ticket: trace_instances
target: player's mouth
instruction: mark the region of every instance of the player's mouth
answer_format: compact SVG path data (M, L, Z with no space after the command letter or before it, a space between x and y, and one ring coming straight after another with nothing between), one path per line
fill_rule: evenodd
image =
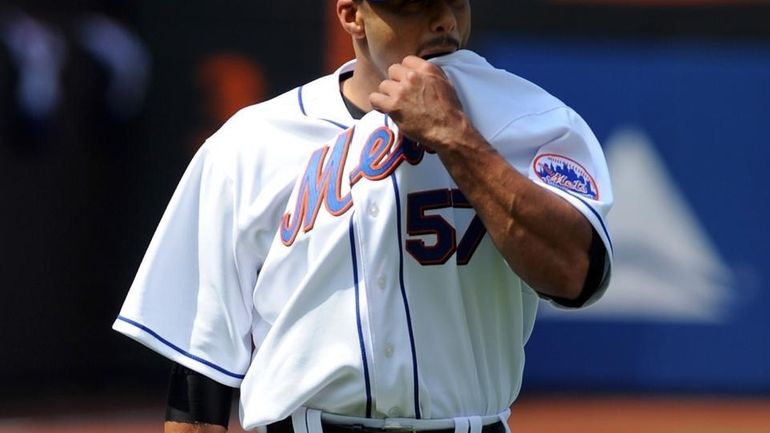
M434 38L420 45L417 50L418 56L426 60L457 51L460 47L460 42L456 39L450 36L444 36L442 37Z

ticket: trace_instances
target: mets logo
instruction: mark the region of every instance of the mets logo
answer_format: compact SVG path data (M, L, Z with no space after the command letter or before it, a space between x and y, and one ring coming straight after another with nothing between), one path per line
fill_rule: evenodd
M388 128L383 126L374 130L365 140L359 155L351 156L351 161L358 163L351 171L344 172L355 129L351 128L340 134L332 146L327 145L315 151L311 156L306 169L300 179L298 192L293 212L288 212L283 215L280 226L280 236L284 245L292 246L300 230L306 233L312 230L321 207L325 207L329 214L336 217L344 214L352 207L353 201L350 189L362 179L377 181L387 178L405 161L413 166L419 164L427 150L422 146L403 136L397 136Z
M560 155L552 154L544 154L536 158L533 165L534 171L543 182L547 184L579 195L594 200L599 200L599 194L597 183L584 167L572 159Z

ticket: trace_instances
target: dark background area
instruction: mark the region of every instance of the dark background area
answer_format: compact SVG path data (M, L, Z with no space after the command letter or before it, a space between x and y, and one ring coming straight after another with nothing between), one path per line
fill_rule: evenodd
M249 60L263 71L261 99L279 94L326 72L324 65L326 3L315 0L284 2L234 1L219 2L192 0L181 3L157 1L35 1L11 1L0 5L0 28L24 15L53 32L60 55L58 104L44 115L31 115L19 107L16 88L24 74L7 43L0 42L0 340L0 407L4 401L102 391L106 389L150 392L165 387L168 362L110 329L154 229L177 182L195 149L222 121L210 112L214 97L201 76L202 64L213 56L225 54ZM481 48L478 42L494 37L588 41L713 40L729 43L738 42L770 43L770 5L714 6L637 6L561 3L530 0L506 2L474 0L474 35L471 48ZM127 114L111 111L108 100L110 74L79 41L82 18L94 12L110 18L138 40L148 56L149 72L140 109Z

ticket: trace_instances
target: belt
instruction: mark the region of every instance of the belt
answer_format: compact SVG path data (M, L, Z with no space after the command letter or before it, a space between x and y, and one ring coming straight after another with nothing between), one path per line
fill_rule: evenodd
M323 433L391 433L412 432L416 430L408 428L401 429L368 427L358 424L339 424L322 421L322 425ZM266 427L267 433L294 433L291 417L268 425ZM506 429L501 421L482 426L482 433L505 433ZM446 428L443 429L419 430L428 433L455 433L455 428Z

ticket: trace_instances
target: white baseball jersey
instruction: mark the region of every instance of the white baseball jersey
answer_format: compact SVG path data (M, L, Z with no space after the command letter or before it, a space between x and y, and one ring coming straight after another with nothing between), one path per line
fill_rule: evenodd
M474 415L489 416L504 413L520 392L525 346L535 319L538 297L510 268L493 245L481 222L436 155L398 134L397 126L384 115L375 111L354 122L339 95L339 74L353 69L351 62L338 71L270 101L242 110L204 144L189 166L159 226L114 328L181 364L241 391L241 421L247 430L282 419L303 407L356 417L442 419ZM613 198L604 156L591 130L575 112L534 84L496 68L469 50L431 60L442 67L457 89L462 104L479 131L520 173L567 200L590 221L608 250L604 281L591 302L602 294L609 278L612 247L604 220Z

